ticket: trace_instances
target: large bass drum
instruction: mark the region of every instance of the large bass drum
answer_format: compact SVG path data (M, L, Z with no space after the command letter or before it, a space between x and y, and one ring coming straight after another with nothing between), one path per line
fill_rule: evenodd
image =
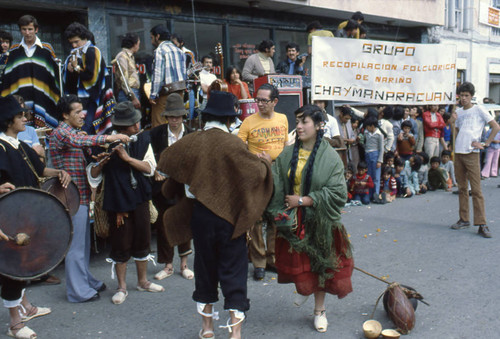
M39 189L29 188L19 188L0 196L0 229L7 235L13 237L20 233L25 233L29 238L29 242L25 245L19 245L14 241L0 241L0 274L16 280L31 280L45 275L62 262L69 248L73 234L73 227L71 218L66 208L59 199L49 193Z
M67 188L63 187L58 177L51 177L42 184L41 189L50 193L58 198L68 210L71 216L74 216L78 211L80 204L80 196L78 188L74 182L71 180Z

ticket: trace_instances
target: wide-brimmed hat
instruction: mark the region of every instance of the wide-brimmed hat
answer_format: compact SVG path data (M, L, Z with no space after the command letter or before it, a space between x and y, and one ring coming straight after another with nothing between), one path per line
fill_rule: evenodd
M135 108L131 101L125 101L119 103L115 106L115 110L114 114L111 118L111 121L114 126L131 126L135 124L141 120L142 116L140 111Z
M0 97L0 121L6 121L13 118L15 116L20 113L24 112L24 110L20 105L17 99L12 95L8 95L4 97Z
M178 93L173 93L167 96L165 111L160 114L163 116L183 116L188 114L188 113L185 108L184 104L183 99Z
M241 114L235 110L235 104L237 101L236 97L232 93L228 92L216 91L211 91L207 104L205 108L202 112L204 114L210 114L216 116L237 116Z

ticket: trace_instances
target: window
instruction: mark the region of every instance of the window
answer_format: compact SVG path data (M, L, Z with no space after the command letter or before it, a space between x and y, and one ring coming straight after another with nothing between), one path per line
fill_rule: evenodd
M194 27L192 22L185 22L175 21L174 24L173 32L180 35L184 39L185 43L184 46L193 52L197 61L201 61L201 58L206 55L211 55L214 59L214 64L220 64L215 54L215 47L218 42L222 42L222 25L201 23L197 23ZM196 42L194 31L195 26L196 28Z
M136 59L141 58L152 58L154 48L151 43L150 32L151 28L159 24L166 24L165 20L119 15L110 15L109 19L110 35L109 39L110 49L110 57L114 58L121 49L121 41L126 33L134 33L138 34L141 42L140 44L140 48L136 55Z
M295 31L275 30L275 37L276 51L274 60L276 65L280 62L287 59L287 54L286 45L291 42L295 42L300 46L300 50L299 54L307 53L308 50L307 41L308 34L304 32L300 31ZM304 70L306 71L306 74L310 74L310 58L308 58L304 66Z
M270 30L236 26L230 26L229 30L230 52L228 60L230 65L235 65L242 70L246 59L251 55L257 52L257 48L261 41L270 38ZM274 60L276 65L277 58L275 56Z

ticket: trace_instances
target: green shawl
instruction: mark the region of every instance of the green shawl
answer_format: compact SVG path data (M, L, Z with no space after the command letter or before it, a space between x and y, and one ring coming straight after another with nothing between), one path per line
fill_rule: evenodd
M341 221L341 209L345 204L347 197L347 191L344 176L344 167L342 161L336 151L323 139L318 149L314 165L310 191L308 195L313 201L313 206L304 208L305 216L303 221L305 229L305 237L301 241L293 231L279 231L278 236L285 238L290 244L291 248L298 252L305 252L309 257L312 271L318 274L320 286L324 286L325 280L331 278L331 274L326 273L327 269L338 270L339 260L335 251L334 236L333 231L337 228L344 239L345 246L342 250L347 257L351 257L350 243ZM293 153L293 145L285 148L272 166L274 185L274 193L267 210L268 219L283 211L285 195L290 191L288 174ZM306 172L309 163L309 159L303 170L301 190L303 190Z

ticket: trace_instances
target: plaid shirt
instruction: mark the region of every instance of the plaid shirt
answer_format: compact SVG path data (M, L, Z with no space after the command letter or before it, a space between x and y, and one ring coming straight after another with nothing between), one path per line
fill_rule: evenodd
M90 153L90 149L84 149L84 147L101 145L105 143L106 135L92 135L92 136L77 134L81 131L73 128L65 122L61 122L57 128L52 133L49 138L49 149L54 168L61 169L67 171L78 188L80 193L80 205L89 205L90 190L86 174L86 165L87 163L84 152Z
M186 71L185 56L183 52L170 41L164 41L156 48L153 65L152 84L150 99L155 99L157 98L162 87L171 83L185 80L186 76Z

